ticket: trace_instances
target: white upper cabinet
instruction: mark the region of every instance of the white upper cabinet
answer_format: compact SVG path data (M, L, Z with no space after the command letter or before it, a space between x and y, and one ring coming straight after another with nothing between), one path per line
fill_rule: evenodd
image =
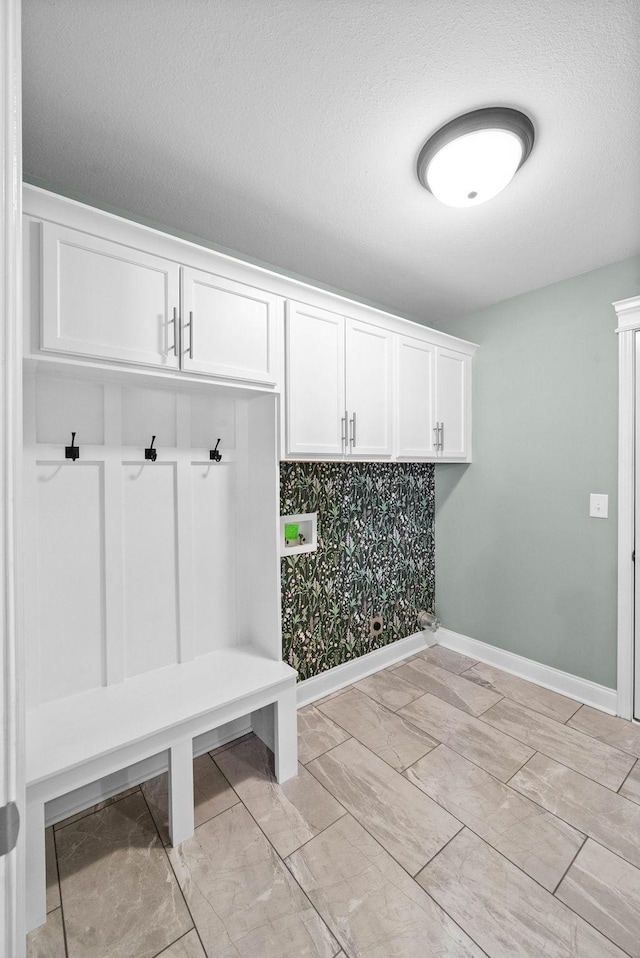
M346 323L346 412L348 416L348 437L346 453L354 457L390 457L393 452L392 419L392 354L394 334L380 327L348 319Z
M357 321L320 309L289 301L286 316L286 449L289 456L388 458L393 452L392 423L392 395L393 333L383 328Z
M471 461L471 368L474 344L312 287L214 251L31 187L25 187L24 264L25 342L29 358L75 365L90 360L145 367L146 378L208 379L221 385L239 386L248 391L280 392L280 454L284 459Z
M344 454L346 434L344 318L336 314L289 301L287 305L285 334L286 346L286 421L287 451L289 455L340 457Z
M278 346L278 310L281 302L276 295L209 271L203 271L114 240L44 221L42 227L42 302L40 346L45 351L152 366L274 388L280 361ZM176 256L184 251L176 247Z
M470 391L471 385L471 355L436 345L424 340L398 336L396 408L397 454L400 459L469 460L471 449Z
M92 357L177 368L179 357L176 341L180 272L177 264L142 251L45 221L42 225L42 314L41 343L43 349Z
M397 391L396 395L397 451L398 456L403 459L435 458L437 442L435 420L435 363L436 347L430 343L408 337L399 336L397 358Z
M436 425L438 433L438 453L441 458L450 459L466 459L470 458L471 426L470 417L471 355L439 346L436 357Z
M186 371L207 374L214 377L246 380L274 386L277 349L276 329L278 302L277 297L255 287L242 284L215 274L184 267L182 271L183 294L182 319L182 368Z

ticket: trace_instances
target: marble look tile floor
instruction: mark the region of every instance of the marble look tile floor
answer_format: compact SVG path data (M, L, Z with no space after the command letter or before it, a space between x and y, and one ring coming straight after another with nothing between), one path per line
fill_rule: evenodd
M47 829L47 923L27 937L27 958L432 958L640 958L640 728L441 647L435 647L309 705L298 713L300 776L281 787L275 782L270 754L252 734L194 760L195 836L175 850L167 845L166 777L152 780Z

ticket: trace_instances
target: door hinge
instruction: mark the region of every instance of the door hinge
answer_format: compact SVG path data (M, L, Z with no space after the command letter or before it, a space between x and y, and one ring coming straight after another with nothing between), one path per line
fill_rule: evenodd
M7 855L12 852L16 845L18 837L20 825L20 819L18 807L13 801L5 805L0 808L0 857Z

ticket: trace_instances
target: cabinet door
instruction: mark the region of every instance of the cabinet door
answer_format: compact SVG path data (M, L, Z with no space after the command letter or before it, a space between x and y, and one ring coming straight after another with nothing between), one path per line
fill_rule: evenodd
M435 358L436 348L431 344L412 338L398 337L397 382L397 422L398 438L397 453L399 457L411 459L436 457L435 422Z
M45 222L42 235L42 317L41 344L43 349L108 359L174 368L178 367L177 333L175 319L179 308L179 265L135 249L78 231Z
M295 454L340 457L344 454L345 399L344 318L336 314L289 301L287 305L286 325L286 448L289 455Z
M184 267L183 271L182 348L182 366L184 370L225 378L275 385L276 346L277 297L258 288L227 279L215 274Z
M470 455L470 383L471 357L456 351L438 347L436 361L436 419L441 425L441 445L440 458L467 459Z
M392 455L392 405L391 400L393 332L364 323L347 319L346 324L346 405L349 415L348 454L354 456L383 457Z

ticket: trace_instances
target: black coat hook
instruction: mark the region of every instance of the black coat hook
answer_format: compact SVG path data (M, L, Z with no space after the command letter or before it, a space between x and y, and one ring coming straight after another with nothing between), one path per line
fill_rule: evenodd
M75 444L75 440L76 432L72 432L72 440L71 445L65 447L65 458L75 461L79 458L79 448Z
M221 453L218 451L218 447L221 440L222 439L218 438L216 445L214 449L210 450L210 459L217 462L221 461L222 457Z
M150 447L145 448L145 460L149 460L155 462L157 458L157 450L153 448L156 437L154 434L151 441Z

